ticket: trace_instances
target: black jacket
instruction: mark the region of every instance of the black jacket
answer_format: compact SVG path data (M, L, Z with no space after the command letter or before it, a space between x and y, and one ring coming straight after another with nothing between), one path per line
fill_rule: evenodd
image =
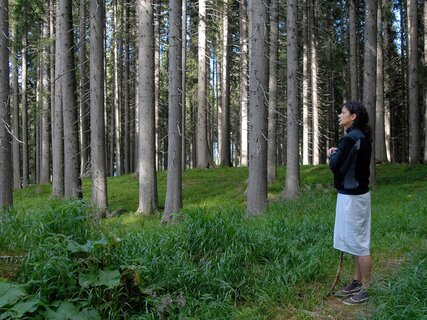
M352 127L347 129L347 133L340 141L336 151L337 152L331 153L329 165L334 175L334 183L335 187L339 193L343 194L358 195L366 193L369 191L369 182L370 170L369 170L371 154L371 143L360 129Z

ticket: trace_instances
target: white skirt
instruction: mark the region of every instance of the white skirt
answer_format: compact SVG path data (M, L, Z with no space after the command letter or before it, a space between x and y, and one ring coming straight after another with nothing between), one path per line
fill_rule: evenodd
M365 256L370 255L370 240L371 218L371 196L370 191L361 195L354 195L338 194L337 198L334 234L334 248L347 253L357 256Z

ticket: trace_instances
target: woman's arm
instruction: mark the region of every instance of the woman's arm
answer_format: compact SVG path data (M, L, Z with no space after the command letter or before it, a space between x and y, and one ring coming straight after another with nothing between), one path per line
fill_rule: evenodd
M337 148L331 148L327 151L331 150L329 158L329 165L332 171L335 173L339 171L343 163L344 163L348 156L356 141L347 136L345 136L340 142Z

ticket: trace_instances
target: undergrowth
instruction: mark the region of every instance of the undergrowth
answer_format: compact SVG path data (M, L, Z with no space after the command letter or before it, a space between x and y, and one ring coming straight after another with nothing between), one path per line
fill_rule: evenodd
M296 310L313 310L323 303L335 274L337 254L331 247L336 193L331 185L331 176L326 166L303 166L302 171L302 193L299 200L284 202L280 200L284 174L283 168L279 168L279 181L270 186L269 196L272 200L267 213L248 219L244 208L247 168L227 168L187 171L184 176L184 208L177 217L175 225L160 225L160 212L149 218L133 214L137 197L137 181L131 176L112 178L108 182L114 210L123 206L128 213L103 221L93 220L91 209L85 201L65 202L47 200L49 192L43 189L32 199L26 189L15 193L16 209L0 215L0 251L3 256L17 257L20 268L13 279L1 270L8 279L0 280L0 319L16 318L61 319L66 315L72 319L274 319L285 310L285 315L303 317ZM372 251L374 264L373 300L376 307L374 319L421 319L426 313L426 230L427 166L381 165L377 171L378 185L373 191ZM160 202L164 201L164 173L159 173ZM345 257L343 270L350 270L352 262L350 257ZM84 194L91 187L87 179L84 183ZM390 261L401 261L390 267Z

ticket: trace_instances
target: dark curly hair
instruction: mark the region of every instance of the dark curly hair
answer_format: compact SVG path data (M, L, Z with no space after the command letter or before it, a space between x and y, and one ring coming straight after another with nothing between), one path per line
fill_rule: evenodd
M359 129L364 133L368 140L371 140L371 129L368 123L369 123L369 116L367 111L365 107L361 102L355 101L349 101L345 103L344 103L343 107L345 107L348 111L349 109L350 114L356 114L356 118L353 122L353 127L357 127Z

